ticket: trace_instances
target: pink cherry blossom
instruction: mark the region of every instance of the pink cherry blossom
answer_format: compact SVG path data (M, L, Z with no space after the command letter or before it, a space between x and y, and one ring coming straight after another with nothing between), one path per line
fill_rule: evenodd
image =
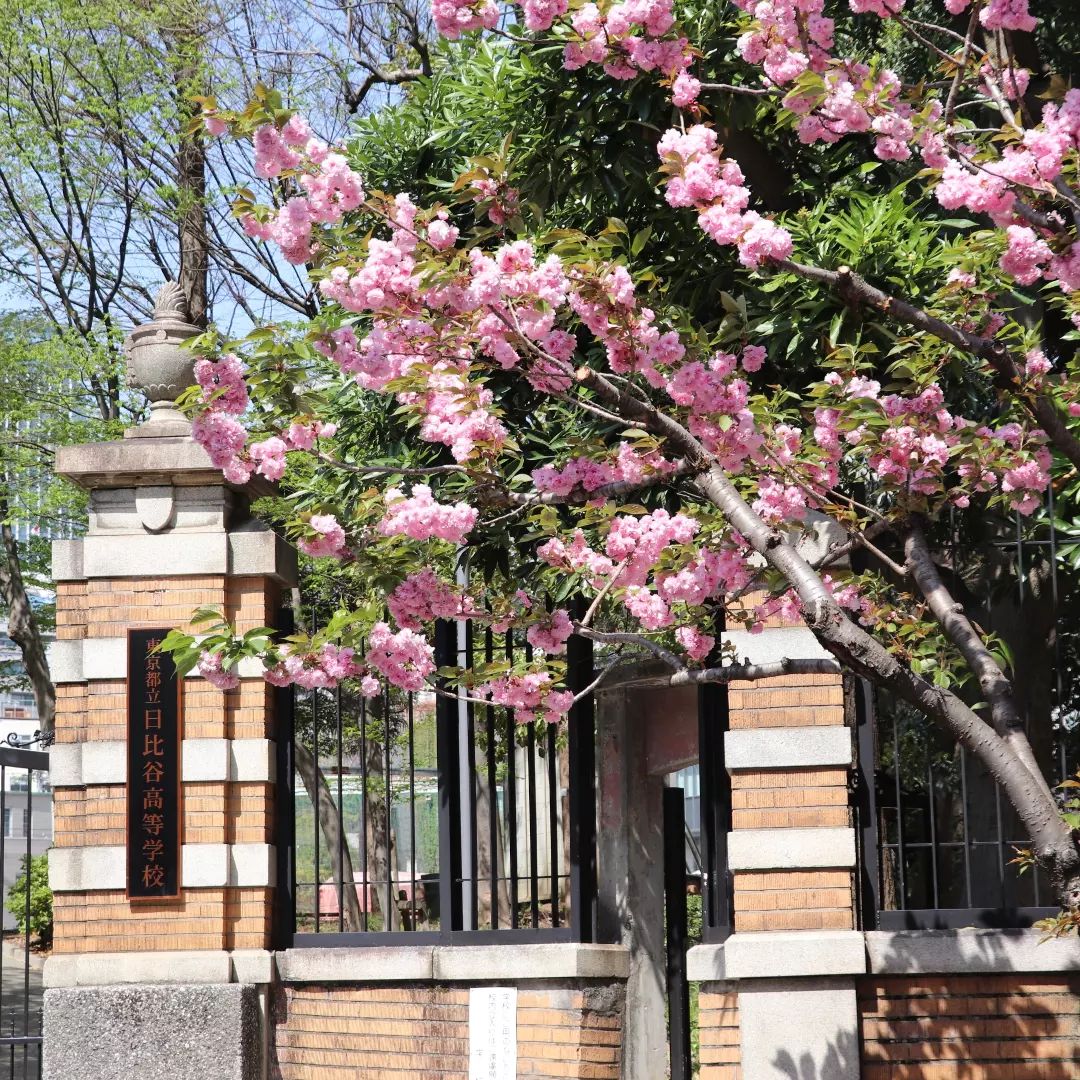
M479 512L462 501L452 505L437 502L428 486L418 484L413 486L411 496L406 497L400 489L388 489L384 496L387 510L379 525L379 531L386 536L405 535L415 540L442 539L454 543L462 543L475 524Z
M280 480L286 469L286 456L287 447L284 441L275 435L265 440L252 444L249 449L250 456L255 465L255 471L270 481Z
M415 692L425 688L427 677L436 671L432 647L420 636L410 629L402 629L393 633L385 622L376 622L368 636L365 658L370 665L382 674L392 683L402 689Z
M312 537L307 535L299 539L298 544L301 551L312 557L324 557L343 558L347 553L347 544L344 530L332 514L312 515L309 524L310 528L316 535Z
M675 632L676 639L692 660L699 661L704 660L711 652L715 644L715 638L702 632L695 627L685 626L678 628Z
M1052 253L1046 242L1037 236L1033 229L1026 226L1012 225L1007 228L1008 248L999 262L1002 270L1014 277L1021 285L1030 285L1041 277L1044 264L1051 259Z
M527 641L541 651L553 654L563 654L566 650L566 642L573 632L573 626L567 611L563 609L556 609L548 618L530 625L526 633Z
M1028 0L989 0L979 14L979 20L987 30L1005 29L1030 32L1036 28L1037 21L1028 11Z
M448 585L439 580L434 570L426 568L407 576L387 597L387 606L396 623L401 627L416 630L424 623L437 618L468 618L483 614L477 602L460 587Z
M203 651L200 655L197 666L200 675L220 690L229 690L237 688L241 682L234 667L228 670L224 670L222 653Z
M195 375L197 383L202 389L202 401L212 405L213 409L236 415L242 415L250 402L244 377L246 367L235 354L229 353L214 361L203 358L195 363Z

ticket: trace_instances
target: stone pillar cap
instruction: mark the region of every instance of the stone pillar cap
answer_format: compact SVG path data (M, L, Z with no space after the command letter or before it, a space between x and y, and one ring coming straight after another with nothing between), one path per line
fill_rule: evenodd
M138 486L225 486L254 498L272 494L274 486L258 476L243 485L230 484L224 480L221 470L212 463L206 451L190 437L159 437L57 447L54 472L88 490Z

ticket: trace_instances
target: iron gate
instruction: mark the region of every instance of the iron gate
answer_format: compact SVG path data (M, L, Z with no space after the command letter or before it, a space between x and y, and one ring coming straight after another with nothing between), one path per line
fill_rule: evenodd
M279 947L389 945L453 940L473 944L519 941L595 941L596 901L596 801L593 699L589 693L573 706L568 724L555 725L521 717L504 708L427 692L405 693L384 684L376 698L363 699L351 688L279 691L276 709L284 730L277 743L284 813L278 814L279 885L276 914ZM436 663L474 667L516 657L531 659L531 646L514 630L498 635L481 626L439 620L435 630ZM578 692L592 683L592 644L575 636L568 642L566 685Z

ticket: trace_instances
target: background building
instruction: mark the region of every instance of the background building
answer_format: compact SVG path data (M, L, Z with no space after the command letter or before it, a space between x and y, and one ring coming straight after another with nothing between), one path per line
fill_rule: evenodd
M53 835L51 786L48 773L0 767L0 849L2 853L2 878L3 900L20 872L22 860L29 849L34 856L43 853L51 846ZM34 696L28 687L21 687L14 679L21 669L20 651L8 635L6 618L0 617L0 745L28 745L38 730L38 720ZM44 605L52 601L46 590L32 590L32 603ZM14 920L5 908L3 914L3 929L14 928Z

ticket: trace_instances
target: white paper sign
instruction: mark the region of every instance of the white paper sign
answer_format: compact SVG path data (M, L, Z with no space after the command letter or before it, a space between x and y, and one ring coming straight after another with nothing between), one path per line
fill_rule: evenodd
M517 1080L517 1043L516 1039L517 987L475 987L470 989L469 1004L469 1051L470 1057L469 1080Z

